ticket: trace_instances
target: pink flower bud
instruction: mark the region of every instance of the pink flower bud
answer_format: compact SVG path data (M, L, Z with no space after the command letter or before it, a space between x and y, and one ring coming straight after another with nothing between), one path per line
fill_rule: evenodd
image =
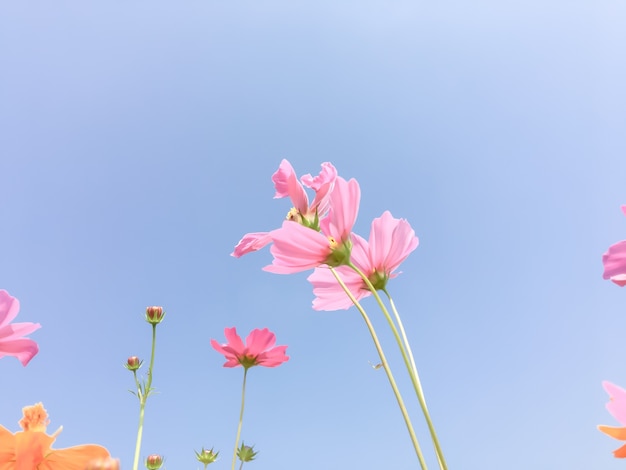
M137 356L132 356L127 359L127 363L124 365L127 369L131 371L135 371L139 369L141 367L142 363Z
M146 466L148 470L159 470L163 463L163 457L157 454L152 454L147 457L146 462Z
M158 306L150 306L146 308L146 315L145 317L147 322L153 325L159 324L163 319L165 315L162 307Z

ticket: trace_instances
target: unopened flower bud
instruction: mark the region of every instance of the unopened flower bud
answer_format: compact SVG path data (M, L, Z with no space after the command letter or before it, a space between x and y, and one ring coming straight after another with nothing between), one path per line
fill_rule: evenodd
M242 443L241 447L237 450L237 455L242 462L248 462L254 460L254 459L258 452L253 452L253 447L247 446L242 442Z
M89 461L84 470L120 470L120 464L119 459L116 459L109 457L105 458L100 458Z
M127 369L131 371L135 371L139 369L141 366L143 361L140 361L138 357L136 356L132 356L127 359L127 363L123 366L127 368Z
M163 463L163 457L157 454L152 454L147 457L146 462L146 468L149 470L159 470Z
M162 307L158 306L151 306L146 308L146 313L145 317L147 322L153 325L159 324L163 319L165 315Z
M214 452L213 449L204 449L203 447L201 452L195 452L198 461L202 463L206 466L216 461L218 456L219 452Z

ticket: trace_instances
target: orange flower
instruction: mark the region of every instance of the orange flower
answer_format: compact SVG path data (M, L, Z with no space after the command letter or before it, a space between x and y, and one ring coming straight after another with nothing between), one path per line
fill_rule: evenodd
M23 408L23 417L19 423L23 431L12 433L0 425L0 470L83 470L92 459L110 457L109 453L104 447L90 444L61 449L52 449L51 446L62 429L62 427L51 435L46 434L46 428L49 422L47 413L42 404L42 402L35 405Z

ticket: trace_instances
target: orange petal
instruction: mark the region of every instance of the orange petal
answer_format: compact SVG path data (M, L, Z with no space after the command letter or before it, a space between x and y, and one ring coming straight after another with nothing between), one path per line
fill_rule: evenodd
M38 470L83 470L91 460L101 458L111 457L109 453L104 447L91 444L61 449L53 449L45 458L43 462L39 465Z
M12 433L2 426L0 424L0 470L13 470L15 467L16 454L15 449L15 437Z
M615 458L626 458L626 445L623 446L613 452Z
M616 439L626 441L626 427L616 427L600 425L597 427L600 431Z
M49 436L43 432L22 431L15 433L16 451L16 463L15 470L31 470L36 469L39 464L43 461L44 457L49 451L50 447L54 441L54 437Z

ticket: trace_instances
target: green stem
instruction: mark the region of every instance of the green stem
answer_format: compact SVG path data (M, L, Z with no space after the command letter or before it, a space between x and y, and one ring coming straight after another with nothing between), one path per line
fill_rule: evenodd
M244 366L244 373L242 389L241 409L240 410L239 422L237 431L235 444L232 463L232 470L235 470L236 460L237 456L238 444L240 438L245 402L245 394L246 380L248 368ZM243 466L243 460L242 463Z
M427 467L407 410L396 383L374 328L370 320L365 311L341 279L335 269L331 267L330 269L336 279L361 314L366 324L372 338L389 381L397 401L408 431L421 467L423 470L427 470Z
M435 449L440 469L447 470L447 466L429 413L426 405L425 398L408 340L405 333L399 315L392 301L391 303L393 310L403 335L403 339L401 339L396 326L380 296L368 277L357 267L353 263L348 263L348 266L358 273L374 296L391 329L399 348L412 383L421 408L427 423ZM391 299L388 293L387 296Z
M138 387L138 396L140 400L140 407L138 431L133 466L133 470L138 470L139 458L141 447L145 410L146 401L151 392L151 388L156 344L156 324L152 324L152 342L150 362L147 374L148 378L143 390L141 390L141 386L136 376L136 371L134 371L136 383Z

